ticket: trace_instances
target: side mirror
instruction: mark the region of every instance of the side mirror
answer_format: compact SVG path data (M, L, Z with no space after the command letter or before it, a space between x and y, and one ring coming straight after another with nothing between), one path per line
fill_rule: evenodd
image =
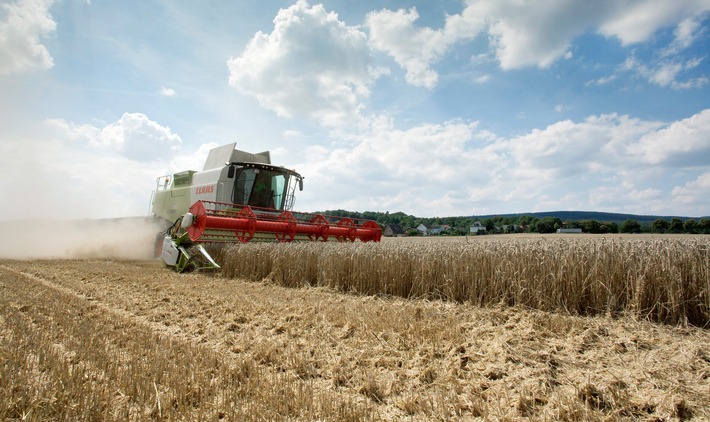
M304 190L303 189L303 180L302 178L298 178L299 190L300 191Z
M236 169L234 165L230 165L228 169L228 173L227 175L229 179L234 178Z

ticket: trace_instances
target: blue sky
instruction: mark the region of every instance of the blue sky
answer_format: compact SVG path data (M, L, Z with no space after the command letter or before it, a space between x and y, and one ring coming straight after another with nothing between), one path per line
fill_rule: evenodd
M247 152L271 151L274 163L295 169L305 175L305 187L294 208L303 211L338 209L402 212L425 217L569 210L582 210L700 217L710 213L710 1L610 0L493 0L356 2L348 1L211 1L1 0L0 9L0 165L5 176L0 182L4 198L0 218L98 218L145 215L156 177L185 169L201 169L209 148L232 142Z

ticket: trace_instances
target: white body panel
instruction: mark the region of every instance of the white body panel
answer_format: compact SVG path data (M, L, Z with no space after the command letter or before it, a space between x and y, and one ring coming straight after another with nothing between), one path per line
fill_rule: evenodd
M200 201L233 202L231 197L234 185L234 179L227 178L228 168L229 167L225 166L220 168L216 168L197 173L193 175L193 181L190 190L190 204Z
M174 266L176 265L179 257L179 252L175 243L169 235L166 235L164 238L162 248L162 256L163 260L167 265Z

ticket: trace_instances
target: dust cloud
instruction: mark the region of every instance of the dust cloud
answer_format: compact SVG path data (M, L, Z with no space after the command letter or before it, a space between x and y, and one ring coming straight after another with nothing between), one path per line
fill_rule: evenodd
M147 217L92 220L88 219L59 221L39 220L24 220L0 221L0 232L3 239L0 243L0 259L81 258L152 259L154 255L154 244L159 233L167 229L163 225Z

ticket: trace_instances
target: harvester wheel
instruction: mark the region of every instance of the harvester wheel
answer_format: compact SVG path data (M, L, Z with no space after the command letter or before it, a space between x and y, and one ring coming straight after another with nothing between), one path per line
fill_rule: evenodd
M279 232L275 233L276 239L280 242L290 242L294 240L297 221L291 212L287 211L282 212L277 219L280 222L285 222L287 225L287 231L283 232Z
M337 226L347 228L349 233L346 235L337 235L336 237L339 242L343 242L347 240L347 241L354 242L356 237L356 225L352 219L348 218L344 218L337 222Z
M246 220L246 229L237 229L235 233L238 239L243 243L250 241L254 236L256 228L256 216L250 206L246 206L237 213L237 217L241 218Z
M310 224L314 225L318 227L318 234L309 234L308 236L311 241L318 241L320 237L321 241L327 241L329 234L329 224L326 218L322 215L318 214L310 220Z

